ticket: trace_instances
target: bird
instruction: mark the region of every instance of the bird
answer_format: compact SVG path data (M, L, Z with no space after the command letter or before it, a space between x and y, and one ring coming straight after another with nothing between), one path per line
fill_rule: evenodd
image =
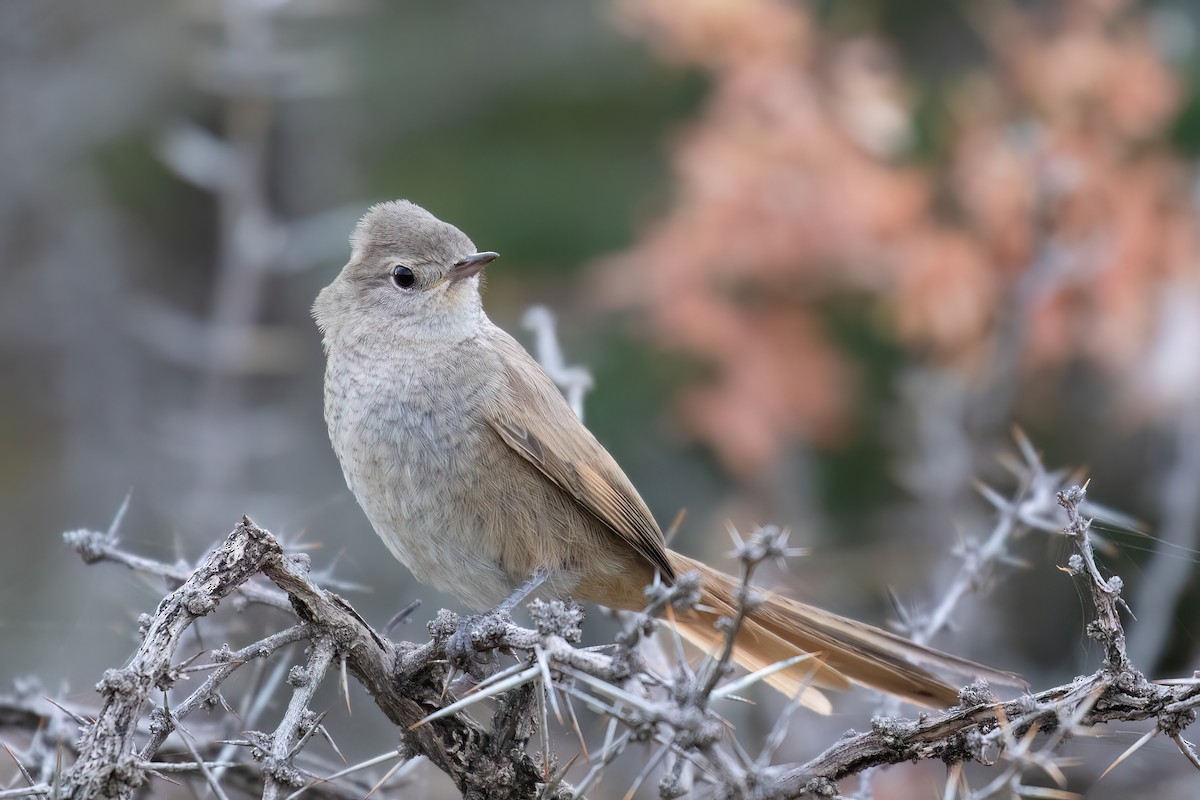
M668 548L659 525L624 471L572 410L551 378L517 340L492 322L482 306L481 280L497 253L479 250L463 232L410 201L396 200L372 205L351 232L349 261L316 299L312 310L325 350L324 413L330 440L350 489L385 546L418 580L450 594L477 612L494 608L536 586L547 595L588 601L614 609L637 611L646 607L645 587L658 581L668 585L689 572L699 576L700 603L674 616L681 637L709 653L721 646L725 636L717 621L735 615L741 580ZM1020 684L1018 676L915 643L902 636L775 593L763 592L738 631L732 660L753 671L808 652L813 659L765 678L768 684L824 714L832 707L823 691L862 685L926 707L956 705L959 692L931 670L944 670L1001 684Z

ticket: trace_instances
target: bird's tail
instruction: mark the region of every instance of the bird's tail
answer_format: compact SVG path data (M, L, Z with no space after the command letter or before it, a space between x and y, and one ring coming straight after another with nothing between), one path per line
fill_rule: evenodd
M903 637L778 595L769 595L745 620L734 645L733 660L750 670L757 670L806 652L815 657L767 677L766 682L790 697L803 690L802 703L817 711L827 714L831 706L819 689L846 689L857 683L923 706L948 707L958 703L958 691L923 667L936 668L1005 685L1025 685L1020 677L916 644ZM724 633L714 626L718 618L735 614L738 580L672 551L669 556L677 575L695 570L701 577L701 608L676 617L681 636L707 652L716 652L724 640Z

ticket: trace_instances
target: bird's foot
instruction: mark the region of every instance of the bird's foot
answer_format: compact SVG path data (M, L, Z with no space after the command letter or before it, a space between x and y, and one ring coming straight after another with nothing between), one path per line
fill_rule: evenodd
M480 614L461 617L454 631L446 640L445 649L447 660L451 667L462 670L478 681L493 673L498 662L496 651L513 622L506 610L498 609Z
M538 568L531 576L518 586L496 607L495 611L505 613L509 612L544 584L549 578L551 573L548 569Z

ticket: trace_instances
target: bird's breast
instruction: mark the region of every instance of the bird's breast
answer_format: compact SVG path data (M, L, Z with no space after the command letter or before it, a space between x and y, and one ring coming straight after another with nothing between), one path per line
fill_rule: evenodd
M382 540L419 580L459 596L465 603L480 608L492 607L510 592L512 580L501 566L503 546L492 534L479 495L485 490L488 447L494 438L482 420L482 408L495 376L484 370L462 369L463 354L424 353L422 358L388 356L386 363L349 359L340 362L331 352L326 378L325 407L331 440L349 486Z

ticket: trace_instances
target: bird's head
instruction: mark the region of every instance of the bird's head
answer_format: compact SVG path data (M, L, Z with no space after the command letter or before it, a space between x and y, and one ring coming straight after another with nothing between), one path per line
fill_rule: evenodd
M350 237L351 258L332 283L319 293L312 313L327 339L351 330L362 333L372 329L398 331L414 338L456 339L470 335L482 316L480 292L481 273L498 255L493 252L478 252L469 238L454 226L440 220L421 207L402 199L373 205L358 223Z

